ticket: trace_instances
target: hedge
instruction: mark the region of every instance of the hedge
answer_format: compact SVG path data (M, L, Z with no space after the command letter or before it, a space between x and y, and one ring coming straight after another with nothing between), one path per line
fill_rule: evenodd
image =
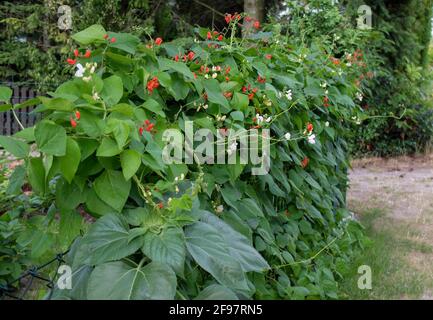
M46 221L60 220L60 237L74 239L66 261L73 269L72 290L56 290L54 297L61 299L235 299L239 298L274 299L338 298L338 283L350 267L350 260L364 244L362 229L346 208L345 195L348 162L346 138L348 125L358 121L359 109L352 100L359 91L356 80L363 68L358 55L337 59L329 54L329 48L313 45L309 47L293 46L287 37L280 34L260 31L242 39L235 38L237 25L242 16L227 17L228 24L222 33L198 28L196 39L179 39L166 44L160 37L143 43L136 37L126 33L106 32L102 26L94 25L72 36L78 45L64 65L76 75L46 97L39 97L25 104L35 104L44 118L35 127L24 130L12 137L1 137L0 146L24 161L25 174L12 176L10 183L19 186L28 180L33 191L52 203ZM183 161L169 165L161 159L168 142L163 140L169 128L186 134L187 121L192 121L196 129L208 129L212 137L230 135L233 129L245 129L248 138L258 140L263 159L269 156L269 173L253 175L258 163L241 164L239 144L230 139L224 140L225 150L219 154L215 143L209 151L223 157L234 155L236 162L232 164L214 164ZM8 89L1 88L1 100L8 102ZM196 151L205 137L196 137L193 147ZM24 107L5 104L1 110ZM94 224L83 224L83 215ZM30 144L40 153L30 152ZM249 143L246 150L251 153L253 149ZM197 152L192 158L196 160L201 155Z

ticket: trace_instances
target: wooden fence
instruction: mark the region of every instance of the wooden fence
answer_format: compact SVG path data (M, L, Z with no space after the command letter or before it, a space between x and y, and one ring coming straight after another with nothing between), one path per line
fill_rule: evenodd
M5 112L0 112L0 135L11 135L19 131L20 128L11 111ZM26 87L13 86L13 84L9 86L13 91L12 104L21 103L36 96L36 93L33 89ZM24 127L32 127L39 118L39 115L31 113L35 107L26 107L28 108L19 109L15 111L17 116Z

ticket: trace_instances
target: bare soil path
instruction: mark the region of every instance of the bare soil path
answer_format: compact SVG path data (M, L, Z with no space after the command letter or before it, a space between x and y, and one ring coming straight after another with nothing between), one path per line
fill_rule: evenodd
M350 173L350 188L348 192L348 198L349 208L363 221L364 217L370 215L369 221L371 229L370 237L374 241L382 241L384 232L387 236L389 251L392 252L391 259L399 263L399 267L394 270L384 270L378 271L386 274L375 275L382 282L394 282L394 288L386 288L385 284L379 291L370 293L370 298L386 298L407 299L411 298L424 299L433 299L433 155L414 157L403 157L388 159L371 158L353 161ZM371 220L371 212L377 213Z

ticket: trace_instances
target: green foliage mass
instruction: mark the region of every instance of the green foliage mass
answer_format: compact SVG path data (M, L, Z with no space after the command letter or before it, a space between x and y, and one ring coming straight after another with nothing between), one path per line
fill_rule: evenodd
M54 297L61 299L160 299L227 298L287 299L338 298L338 282L348 270L352 258L364 244L362 229L345 207L348 159L347 133L348 123L360 116L354 100L359 69L342 58L337 65L331 58L332 48L326 44L296 45L274 25L247 38L237 40L235 21L224 29L220 40L207 29L197 29L197 39L183 39L158 45L153 40L142 42L132 34L106 32L102 26L95 25L73 35L81 53L77 61L85 67L84 73L65 82L47 97L38 97L32 101L44 118L36 126L0 141L5 150L24 160L25 174L10 179L16 190L27 180L34 192L50 202L52 214L40 219L53 219L65 227L57 233L63 241L73 243L67 261L74 269L73 290L56 290ZM255 164L204 164L165 164L161 158L164 146L163 134L168 129L185 130L185 121L193 121L195 128L208 128L214 136L229 129L245 129L249 137L255 137L263 143L266 137L256 136L253 128L270 129L270 172L264 175L251 175ZM83 226L82 212L96 220L87 231ZM11 95L2 88L2 100L7 103ZM35 144L37 153L30 153L27 144ZM83 57L84 49L92 49L90 58ZM23 106L5 106L16 109Z

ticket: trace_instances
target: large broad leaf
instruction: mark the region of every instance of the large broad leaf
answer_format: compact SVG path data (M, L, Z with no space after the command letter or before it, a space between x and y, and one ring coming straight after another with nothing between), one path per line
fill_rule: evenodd
M66 153L66 142L67 142L65 129L61 126L56 124L51 121L45 120L38 123L35 129L35 137L37 145L40 151L50 155L59 156L64 156Z
M158 58L160 69L162 71L170 70L170 69L178 72L184 76L190 79L194 79L194 75L193 74L185 63L172 61L166 58Z
M21 188L24 182L26 171L24 167L22 166L17 166L14 171L10 177L9 180L8 189L7 187L6 193L10 195L12 194L16 194L21 193Z
M97 266L91 274L88 286L88 299L113 300L127 300L174 299L176 291L177 281L175 273L167 266L156 262L152 262L143 267L139 266L132 267L125 263L120 261L116 261Z
M111 32L108 34L110 38L114 38L117 40L113 43L109 43L110 48L111 47L116 48L131 54L135 54L136 49L139 43L140 43L140 39L136 36L132 35L128 33L115 33Z
M210 285L201 291L195 299L196 300L238 300L238 298L235 293L231 290L225 287L220 285L214 284L215 285Z
M0 136L0 144L4 149L18 158L24 158L28 156L29 152L29 146L24 142L20 140L6 136Z
M115 105L119 102L123 95L123 84L122 80L119 76L115 75L112 76L103 80L104 84L103 89L101 96L108 106L113 106Z
M104 137L99 147L98 147L96 155L99 157L111 157L121 153L122 150L119 147L117 143L113 139L106 137Z
M60 165L60 169L62 173L66 180L70 183L74 177L77 170L80 162L81 156L80 148L77 142L68 136L67 141L66 152L65 156L59 158Z
M185 243L184 234L181 228L168 228L163 230L158 234L148 230L144 237L144 243L142 249L143 253L150 257L154 261L171 266L178 274L182 275L183 273L185 257Z
M192 225L188 226L185 231L186 242L188 251L197 263L214 277L220 284L239 292L245 292L249 291L247 279L245 274L238 260L232 256L229 250L231 244L226 242L218 229L204 222L197 222Z
M205 79L203 83L206 93L207 93L208 99L210 102L218 104L224 107L228 110L230 109L229 105L227 100L222 93L219 83L216 79Z
M73 110L75 108L74 107L73 103L69 100L62 98L54 98L52 99L44 97L39 97L39 99L44 106L48 109L52 110L69 112Z
M2 86L1 88L0 86L0 101L4 102L8 102L12 96L13 92L10 88Z
M94 188L99 198L113 208L120 212L124 206L128 198L131 187L131 180L126 180L121 172L112 170L107 170L97 178L94 183Z
M73 35L72 34L72 39L83 45L86 45L91 44L97 42L101 42L105 41L104 36L106 33L105 29L100 25L92 25L86 29L77 33Z
M161 117L165 118L166 116L163 110L162 111L162 107L156 100L152 99L148 99L142 106L142 107L161 116Z
M126 150L121 153L120 158L122 169L123 174L126 180L128 180L136 173L139 168L141 164L141 155L136 150L131 149L127 150Z
M41 194L44 194L46 189L45 169L41 158L32 158L28 161L27 172L28 179L34 191Z
M241 265L243 271L248 272L254 271L258 273L270 268L268 264L264 259L251 244L247 238L235 230L222 220L213 214L206 212L201 218L202 221L211 225L217 229L227 244L227 247L232 257L236 258Z
M90 228L86 235L82 238L78 252L74 261L74 265L77 266L82 264L97 265L109 261L118 260L134 253L143 245L143 238L141 237L130 238L130 233L127 222L123 217L116 214L110 214L104 216L95 222Z

